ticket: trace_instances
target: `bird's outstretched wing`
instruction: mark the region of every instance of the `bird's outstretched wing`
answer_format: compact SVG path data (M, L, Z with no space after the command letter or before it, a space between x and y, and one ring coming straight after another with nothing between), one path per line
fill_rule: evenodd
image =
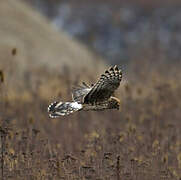
M89 103L93 104L99 102L108 100L110 97L119 86L122 79L122 73L120 69L119 70L117 66L113 66L115 67L111 67L108 71L107 69L104 74L103 73L98 81L84 97L84 103L89 104Z
M81 85L77 86L72 89L72 97L73 101L77 102L82 103L84 98L89 92L91 90L91 86L87 85L84 81L82 84L82 87Z

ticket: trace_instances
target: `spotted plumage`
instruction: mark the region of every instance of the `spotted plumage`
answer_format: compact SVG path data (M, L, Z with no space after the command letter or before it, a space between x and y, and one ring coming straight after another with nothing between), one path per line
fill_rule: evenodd
M55 102L49 105L48 108L49 116L53 118L70 114L77 111L83 110L87 111L88 110L93 110L97 111L109 109L119 109L120 102L118 98L114 97L113 96L114 91L118 88L122 79L122 73L120 69L116 66L114 66L105 71L105 73L101 75L100 79L94 84L90 86L83 82L82 85L73 88L72 95L73 102Z

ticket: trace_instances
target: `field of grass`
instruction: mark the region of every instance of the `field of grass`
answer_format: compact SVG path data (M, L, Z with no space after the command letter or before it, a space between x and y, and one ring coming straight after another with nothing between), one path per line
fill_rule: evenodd
M71 87L82 82L94 83L100 72L104 71L106 64L82 46L64 34L56 32L45 19L19 1L6 0L0 2L0 34L1 38L0 45L0 179L5 180L154 180L181 180L181 82L180 63L169 65L157 61L159 56L155 55L153 50L148 49L149 55L143 59L151 59L150 62L135 61L122 71L124 79L115 95L122 100L120 111L112 110L100 112L81 112L57 119L49 119L46 107L54 100L66 101L71 99ZM158 67L151 65L155 63Z
M166 67L159 70L148 70L146 65L141 67L145 70L140 71L138 64L130 67L131 74L126 78L130 81L120 87L116 94L121 99L122 103L120 111L88 112L82 112L57 119L49 119L47 112L47 106L51 101L56 99L70 100L71 96L70 93L72 85L81 82L82 73L76 77L76 82L70 78L70 72L68 69L63 75L48 72L43 68L37 79L33 79L34 72L27 73L26 87L17 91L22 91L21 96L17 95L10 87L10 83L15 80L11 74L7 75L5 70L0 72L1 81L0 86L0 107L1 105L0 126L1 139L0 148L0 160L1 164L0 173L1 179L34 180L53 179L78 180L82 179L103 180L181 180L181 141L181 93L180 70L174 66ZM94 81L96 77L92 77L89 82ZM9 81L8 76L12 77ZM49 90L51 85L52 91ZM168 73L165 69L169 69ZM45 89L49 89L48 93Z

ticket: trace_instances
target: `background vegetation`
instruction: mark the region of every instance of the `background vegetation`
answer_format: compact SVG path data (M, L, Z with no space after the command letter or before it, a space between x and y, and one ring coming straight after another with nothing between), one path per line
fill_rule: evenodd
M86 112L77 113L57 119L49 119L47 111L48 104L54 100L71 100L71 87L84 81L91 83L95 82L99 76L109 65L103 62L101 58L90 52L84 47L61 32L60 37L40 15L22 3L9 0L0 2L0 19L2 41L0 43L0 99L0 149L1 179L33 180L46 179L78 180L82 179L105 180L181 180L181 101L180 62L168 63L163 63L163 59L159 59L153 48L149 50L150 59L146 58L148 54L137 60L132 61L126 68L122 66L124 78L116 95L122 102L120 111ZM156 64L149 60L158 58ZM25 29L19 28L21 24ZM17 28L12 28L18 23ZM6 11L1 8L7 7Z

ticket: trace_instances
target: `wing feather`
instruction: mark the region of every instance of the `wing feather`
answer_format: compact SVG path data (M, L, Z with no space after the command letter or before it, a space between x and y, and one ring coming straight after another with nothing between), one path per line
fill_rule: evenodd
M85 96L84 99L84 103L88 103L87 104L91 103L91 104L103 101L108 100L110 97L119 86L122 79L122 73L120 69L119 70L117 66L113 66L115 67L111 67L108 71L107 69L104 74L103 73L98 81Z
M83 82L81 87L80 85L78 86L73 88L72 91L72 97L73 101L79 102L82 103L83 101L84 96L88 94L88 93L91 89L91 87L84 82Z

